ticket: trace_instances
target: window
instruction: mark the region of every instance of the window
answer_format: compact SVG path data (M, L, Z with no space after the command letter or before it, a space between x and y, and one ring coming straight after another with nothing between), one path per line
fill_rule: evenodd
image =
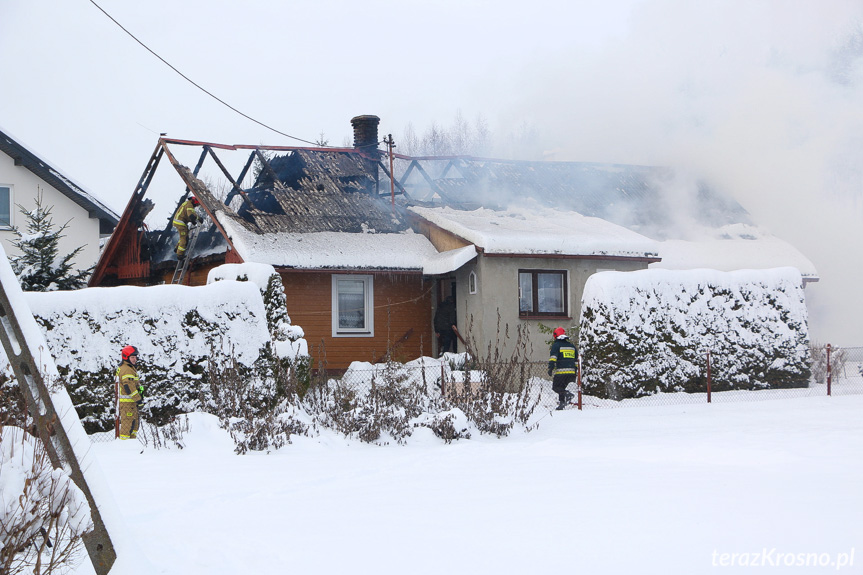
M566 271L542 270L519 270L519 316L567 316L567 280Z
M373 278L369 275L332 275L332 337L373 337Z
M11 187L0 185L0 227L11 227L12 223L11 218L12 192Z
M470 294L477 294L477 277L475 272L471 271L469 275L468 283L469 289Z

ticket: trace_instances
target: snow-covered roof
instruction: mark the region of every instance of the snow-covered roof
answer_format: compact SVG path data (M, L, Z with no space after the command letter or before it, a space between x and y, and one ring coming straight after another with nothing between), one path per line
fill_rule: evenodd
M806 280L818 280L818 273L813 263L791 244L757 228L743 224L722 227L713 235L687 240L667 240L659 243L659 251L662 261L650 265L654 268L681 270L700 268L707 268L722 271L728 271L750 269L767 269L786 266L796 268Z
M258 234L248 229L230 216L220 213L219 219L240 256L246 261L268 264L277 267L286 267L302 269L355 269L422 270L427 259L435 257L438 253L426 237L409 230L401 233L356 233L334 232L296 233L287 232Z
M474 245L470 245L465 247L438 253L427 258L424 264L423 271L425 275L436 275L445 274L456 270L477 256L477 252Z
M0 150L8 155L87 211L90 217L98 218L100 222L100 233L105 234L110 233L119 220L119 216L109 208L81 186L59 171L56 164L50 164L41 154L37 155L30 146L25 146L20 139L14 137L4 130L0 130Z
M630 257L653 258L657 253L657 242L630 230L602 219L584 216L576 212L547 208L535 204L524 207L510 207L504 210L494 210L483 208L468 211L444 207L412 207L408 209L437 226L458 236L492 254L519 254Z

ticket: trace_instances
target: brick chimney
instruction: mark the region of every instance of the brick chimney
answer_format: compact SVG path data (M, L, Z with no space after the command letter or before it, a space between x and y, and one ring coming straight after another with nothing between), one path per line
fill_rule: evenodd
M368 153L377 152L378 142L378 126L380 122L380 117L373 115L360 115L351 119L351 123L354 131L354 148Z

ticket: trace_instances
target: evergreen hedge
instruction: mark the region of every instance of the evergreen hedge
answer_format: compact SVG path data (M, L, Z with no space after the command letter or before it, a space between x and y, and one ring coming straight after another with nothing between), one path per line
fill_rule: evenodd
M810 379L807 316L800 273L791 267L771 270L721 272L710 270L645 270L633 272L604 272L590 276L584 290L579 340L584 390L588 394L617 400L663 392L706 392L706 354L710 350L712 390L806 387Z

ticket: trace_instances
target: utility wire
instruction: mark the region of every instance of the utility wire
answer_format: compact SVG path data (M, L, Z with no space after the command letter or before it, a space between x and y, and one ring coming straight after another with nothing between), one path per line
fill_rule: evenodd
M188 77L150 48L129 31L93 0L88 0L107 17L140 45L166 65L188 82L209 96L238 114L255 123L280 135L308 144L321 147L318 143L293 136L278 130L246 114L222 100L198 84Z

